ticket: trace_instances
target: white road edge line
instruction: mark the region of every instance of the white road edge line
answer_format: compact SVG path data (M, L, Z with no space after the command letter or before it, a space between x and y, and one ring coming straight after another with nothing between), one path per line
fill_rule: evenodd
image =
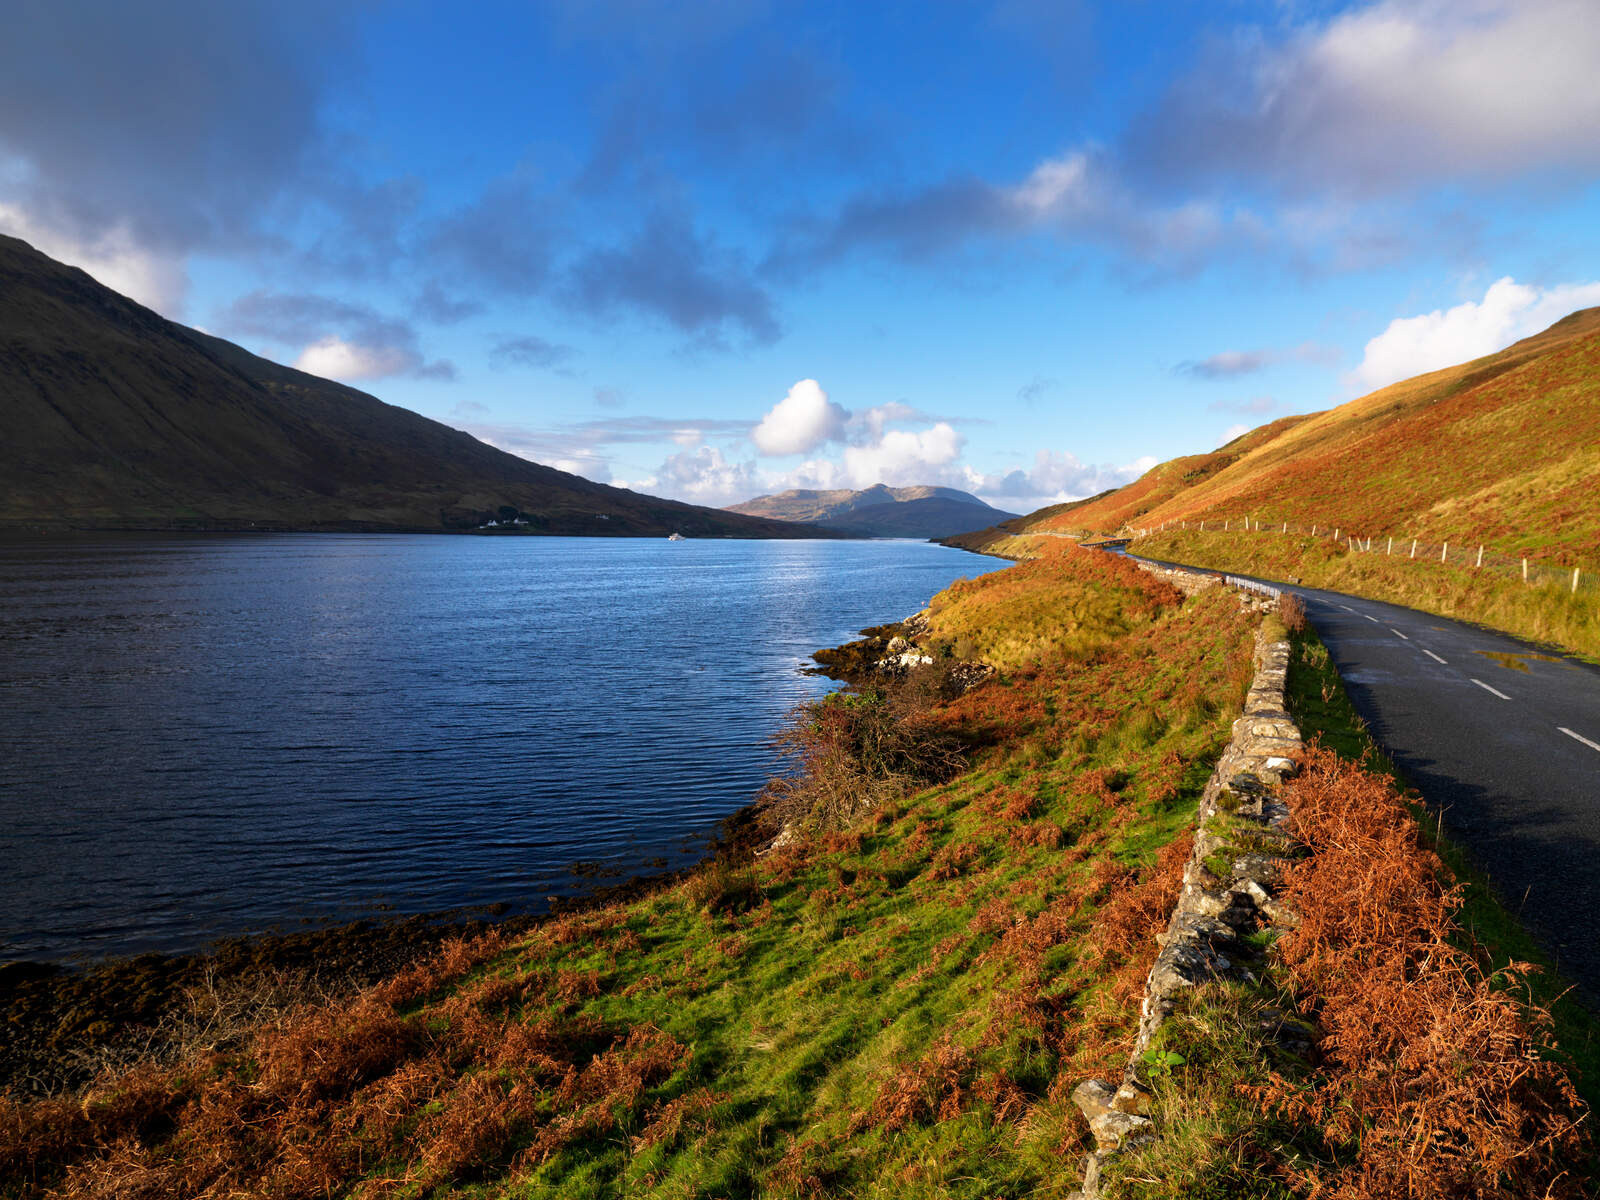
M1390 628L1391 633L1392 633L1403 640L1410 640L1407 635L1391 627Z
M1471 682L1500 698L1504 700L1510 700L1511 697L1482 681L1475 678L1471 678Z
M1446 660L1429 650L1418 647L1423 650L1421 651L1442 665L1448 665Z
M1559 731L1595 750L1600 752L1600 744L1585 737L1566 727L1557 727Z

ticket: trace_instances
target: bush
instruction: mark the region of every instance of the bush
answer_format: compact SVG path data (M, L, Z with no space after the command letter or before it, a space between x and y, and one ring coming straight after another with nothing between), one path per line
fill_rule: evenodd
M864 814L919 787L949 780L965 767L964 746L938 721L937 710L944 690L933 674L944 675L933 667L892 686L834 693L818 701L801 704L777 740L780 750L800 767L798 775L769 784L768 795L785 821L803 820L823 830L842 828Z
M1304 630L1306 623L1306 611L1304 603L1299 596L1285 591L1280 597L1278 603L1278 614L1289 633L1298 633Z

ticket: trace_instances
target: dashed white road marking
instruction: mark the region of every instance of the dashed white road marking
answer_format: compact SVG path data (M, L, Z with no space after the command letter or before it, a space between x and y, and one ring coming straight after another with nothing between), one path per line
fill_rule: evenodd
M1593 749L1600 752L1600 744L1585 737L1566 727L1558 727L1559 731Z
M1407 635L1391 627L1390 628L1390 632L1403 640L1410 640Z
M1471 678L1471 682L1498 697L1504 700L1511 700L1509 696L1488 684L1475 678Z
M1423 650L1421 651L1440 664L1447 665L1447 661L1435 653L1424 648L1418 648Z
M1350 607L1351 606L1343 605L1342 603L1337 606L1348 612L1354 613L1357 611Z
M1368 614L1360 614L1366 617L1365 618L1374 623L1381 623L1377 618L1372 616Z

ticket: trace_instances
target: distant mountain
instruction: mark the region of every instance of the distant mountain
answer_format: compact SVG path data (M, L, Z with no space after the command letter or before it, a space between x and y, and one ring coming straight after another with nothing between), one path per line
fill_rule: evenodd
M928 486L892 488L880 484L863 490L795 490L756 498L725 510L750 516L808 523L855 536L936 538L982 528L1014 516L957 489Z
M172 322L13 238L0 236L0 527L142 529L452 530L476 527L489 519L521 514L529 531L553 534L816 537L821 531L655 498L595 483L503 452L460 432L357 390L264 360L230 343Z
M1155 528L1166 522L1251 518L1259 523L1324 524L1366 535L1488 546L1514 556L1592 563L1600 549L1600 307L1574 312L1544 331L1491 355L1405 380L1321 413L1283 418L1252 430L1210 453L1180 457L1161 464L1125 487L1074 504L1043 509L994 532L1114 532L1125 527ZM962 545L984 544L986 534L963 537Z

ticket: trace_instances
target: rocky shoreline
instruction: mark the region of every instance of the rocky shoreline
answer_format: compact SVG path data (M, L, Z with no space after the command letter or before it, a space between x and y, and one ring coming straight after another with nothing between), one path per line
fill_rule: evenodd
M914 670L944 663L946 687L959 694L969 690L993 674L993 669L983 664L952 659L947 646L929 644L930 612L925 608L898 622L864 628L860 639L835 647L816 651L813 657L818 666L808 671L854 685L900 681Z

